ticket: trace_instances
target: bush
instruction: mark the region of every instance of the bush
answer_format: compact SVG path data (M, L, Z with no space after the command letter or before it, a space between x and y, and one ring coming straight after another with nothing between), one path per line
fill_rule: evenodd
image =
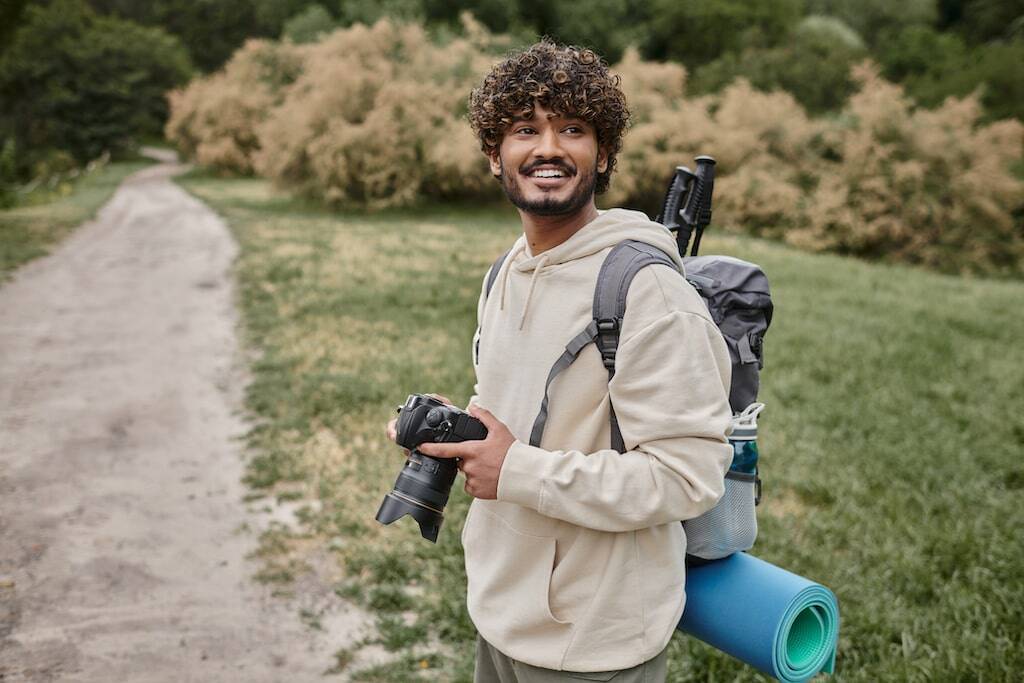
M50 5L26 7L24 22L7 50L0 57L0 133L14 137L19 150L25 151L22 171L41 154L53 149L67 151L81 164L107 151L117 152L131 147L138 136L159 133L168 112L163 92L187 79L191 71L187 55L177 40L159 29L143 27L117 18L97 16L79 0L55 0Z
M237 51L222 71L208 77L194 80L186 88L169 93L171 112L164 133L186 155L197 160L201 164L233 172L248 173L253 172L252 155L260 149L255 129L281 101L283 87L295 79L300 71L301 49L292 45L262 40L251 40Z
M496 187L464 116L466 97L473 82L490 64L489 50L498 45L480 26L469 22L467 36L440 46L432 42L421 27L381 21L371 27L360 24L335 32L316 44L295 47L263 42L249 44L219 73L196 82L171 97L174 114L166 129L169 138L201 163L239 172L254 171L300 193L332 203L381 207L408 204L421 197L494 196ZM283 61L288 63L288 78L270 78Z
M801 227L786 233L787 241L802 247L894 261L917 263L948 271L1001 272L1015 275L1024 272L1024 233L1018 217L1024 207L1024 184L1007 169L1020 161L1024 137L1024 125L1014 119L979 126L981 108L976 95L961 99L949 98L937 110L914 109L901 88L881 80L877 68L867 62L854 70L860 88L847 105L845 121L827 132L835 161L824 160L815 173L819 182L807 199Z
M738 78L713 95L686 96L686 70L678 64L646 62L631 48L613 70L620 74L635 116L607 201L656 213L673 167L705 152L718 158L716 226L782 240L813 250L830 250L870 258L918 263L949 271L1024 273L1024 186L1008 169L1021 162L1023 126L1014 120L984 125L977 96L948 100L935 110L917 109L902 88L885 81L869 62L852 69L852 95L833 117L814 119L794 97L784 91L764 92ZM202 163L225 169L258 173L293 191L337 205L377 208L407 205L427 197L488 199L500 193L464 117L466 96L505 44L471 21L464 36L439 45L418 26L381 22L339 30L315 44L250 43L221 71L172 96L173 114L167 135ZM832 20L800 29L856 47L856 36Z

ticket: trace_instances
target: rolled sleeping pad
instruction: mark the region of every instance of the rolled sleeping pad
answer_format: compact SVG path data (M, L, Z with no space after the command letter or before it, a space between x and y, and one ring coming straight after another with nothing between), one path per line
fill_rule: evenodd
M677 628L781 681L794 683L805 681L822 672L833 673L840 622L837 598L828 588L745 553L736 553L727 558L687 568L685 609Z

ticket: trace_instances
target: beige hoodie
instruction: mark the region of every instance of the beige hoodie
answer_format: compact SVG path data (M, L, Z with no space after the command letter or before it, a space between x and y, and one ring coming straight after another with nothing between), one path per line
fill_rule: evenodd
M473 500L463 531L470 617L483 637L508 657L549 669L589 672L630 668L657 655L666 645L683 612L685 536L679 520L698 516L718 501L732 453L725 436L731 419L727 398L731 367L727 348L698 294L679 274L661 265L642 269L630 286L612 383L593 344L551 385L549 418L540 448L528 445L532 425L540 407L549 370L569 340L589 324L597 272L611 247L627 238L647 242L678 258L674 239L669 231L637 211L607 210L565 242L534 257L521 236L502 266L489 298L480 297L476 401L505 423L519 440L508 451L499 477L497 500ZM627 451L621 454L610 448L609 390Z

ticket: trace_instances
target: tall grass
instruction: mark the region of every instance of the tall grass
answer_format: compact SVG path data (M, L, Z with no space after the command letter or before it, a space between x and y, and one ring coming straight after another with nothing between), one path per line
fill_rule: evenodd
M1024 505L1024 410L1024 322L1019 314L1024 284L941 276L908 267L872 265L835 256L810 255L760 240L708 235L704 253L728 253L762 264L770 276L777 309L768 338L762 397L768 406L761 429L765 489L756 555L833 587L840 599L843 620L837 681L922 680L1016 681L1024 661ZM381 642L398 654L393 664L355 674L360 680L469 680L474 632L464 609L465 581L458 535L468 501L457 483L437 546L421 540L409 519L385 528L372 519L403 461L382 426L410 391L439 391L464 404L471 391L470 341L480 280L487 266L515 237L519 224L512 212L436 206L417 211L333 214L274 193L267 181L218 179L194 174L182 182L226 217L242 247L237 271L248 342L256 353L247 404L255 419L247 479L255 494L309 500L302 526L279 552L295 560L312 545L330 548L346 578L335 588L376 611ZM679 633L670 647L670 682L764 680L758 673Z

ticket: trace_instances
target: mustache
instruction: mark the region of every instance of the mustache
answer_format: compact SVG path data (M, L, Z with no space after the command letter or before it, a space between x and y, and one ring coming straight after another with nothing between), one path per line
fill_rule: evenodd
M553 159L549 160L539 160L521 167L520 172L526 176L538 168L542 166L556 167L565 172L566 174L571 176L576 174L576 169L559 159Z

